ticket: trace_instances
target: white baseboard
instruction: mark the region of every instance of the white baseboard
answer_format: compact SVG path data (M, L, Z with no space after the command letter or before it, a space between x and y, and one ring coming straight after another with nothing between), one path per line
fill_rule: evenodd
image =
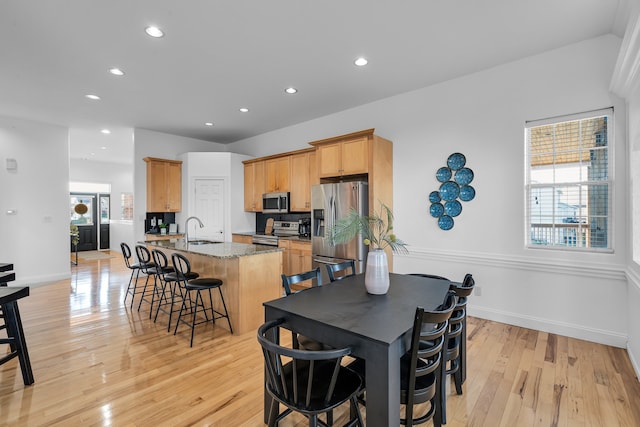
M468 306L468 314L471 316L517 326L574 338L622 348L627 348L627 343L628 337L624 334L620 334L615 332L591 328L586 328L582 326L573 324L550 321L546 319L529 316L525 316L520 314L475 306Z

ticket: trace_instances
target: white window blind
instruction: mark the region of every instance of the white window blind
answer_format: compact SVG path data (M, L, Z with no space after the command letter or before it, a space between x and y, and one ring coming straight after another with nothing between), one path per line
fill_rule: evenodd
M527 173L526 182L527 204L527 244L532 247L547 247L586 250L611 250L610 228L611 208L610 151L612 108L578 115L561 117L526 123L525 131L527 154Z

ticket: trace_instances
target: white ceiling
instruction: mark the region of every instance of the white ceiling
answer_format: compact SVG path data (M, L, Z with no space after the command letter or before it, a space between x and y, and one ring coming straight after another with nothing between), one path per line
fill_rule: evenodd
M140 128L216 142L228 143L478 71L572 43L610 33L623 37L629 0L405 0L397 2L378 0L187 0L1 0L0 5L0 115L28 119L75 128L84 138L75 148L72 155L83 159L109 142L98 130ZM167 33L162 39L152 39L143 32L148 24L158 25ZM355 67L352 60L361 55L369 59L367 67ZM121 67L127 74L121 78L107 73L110 67ZM285 95L284 88L294 86L300 91L294 95ZM103 98L93 102L83 97L91 92ZM116 155L117 149L109 147L100 156ZM250 108L248 113L239 113L240 106ZM203 126L208 121L215 122L213 127Z

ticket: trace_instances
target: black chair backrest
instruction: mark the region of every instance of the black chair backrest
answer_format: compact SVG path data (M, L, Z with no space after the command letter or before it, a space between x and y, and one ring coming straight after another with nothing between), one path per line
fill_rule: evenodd
M443 303L434 311L426 311L420 307L416 308L413 327L411 344L409 353L410 361L407 372L402 372L401 375L408 375L406 393L406 420L412 419L416 388L416 378L431 374L437 371L442 362L442 352L448 328L448 321L455 307L457 298L453 291L449 291ZM436 375L437 381L441 380Z
M350 354L351 350L347 348L318 351L309 351L283 347L274 342L279 333L278 329L283 320L279 319L265 323L259 328L257 336L259 342L262 346L267 376L267 389L272 396L289 407L305 410L323 411L320 406L329 404L333 396L336 386L340 384L338 378L340 373L342 358Z
M173 265L175 269L176 274L179 280L186 281L191 272L191 268L189 260L183 255L179 253L173 253L171 256Z
M475 281L471 274L466 274L464 278L462 283L458 286L452 287L452 288L456 293L460 300L459 303L460 304L466 303L466 299L473 291L475 285Z
M151 259L151 254L149 250L145 246L141 245L136 245L135 249L139 264L141 269L146 272L147 269L154 267L154 265Z
M130 261L132 254L130 248L127 243L122 242L120 246L121 246L121 248L125 263L128 268L132 268L131 262Z
M287 296L292 294L291 285L308 280L316 279L317 286L321 286L321 272L319 267L316 269L302 273L297 274L288 276L284 274L281 275L283 287Z
M165 254L161 251L157 249L153 249L151 252L152 254L153 260L155 264L158 268L158 272L160 272L168 267L168 260Z
M355 275L356 271L355 266L355 260L349 260L344 262L335 264L326 264L328 275L331 282L343 279L350 276ZM335 275L340 272L342 275ZM347 270L351 270L350 274Z

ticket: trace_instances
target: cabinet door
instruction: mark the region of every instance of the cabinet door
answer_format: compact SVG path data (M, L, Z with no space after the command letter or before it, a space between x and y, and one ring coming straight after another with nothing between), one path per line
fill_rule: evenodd
M167 208L167 178L165 170L165 163L158 161L149 161L147 164L147 212L164 212Z
M285 249L283 253L283 258L282 256L283 262L282 273L286 275L291 275L290 268L290 263L289 259L290 253L290 241L286 240L280 240L278 243L278 247L283 248Z
M165 166L166 177L167 205L167 212L181 212L181 185L182 187L181 178L181 164L177 163L166 163Z
M310 212L310 164L309 153L291 155L291 187L290 210L293 212Z
M255 205L254 192L254 174L255 168L253 163L249 163L244 165L244 211L254 211L256 207Z
M342 167L341 164L342 150L340 142L333 144L329 144L317 147L316 154L318 158L317 162L318 168L318 174L320 178L325 177L331 177L340 176Z
M232 234L232 242L236 243L251 244L252 244L252 236L246 235L236 234Z
M309 153L309 200L310 198L310 188L311 186L319 184L320 182L318 174L317 161L317 155L315 151Z
M286 192L290 191L290 156L283 157L265 161L266 186L266 192Z
M262 208L262 196L265 191L264 168L264 162L262 161L245 164L244 168L244 211L260 212Z
M341 153L342 161L342 168L341 175L349 175L367 173L368 171L368 138L366 137L356 139L342 142L342 149Z

